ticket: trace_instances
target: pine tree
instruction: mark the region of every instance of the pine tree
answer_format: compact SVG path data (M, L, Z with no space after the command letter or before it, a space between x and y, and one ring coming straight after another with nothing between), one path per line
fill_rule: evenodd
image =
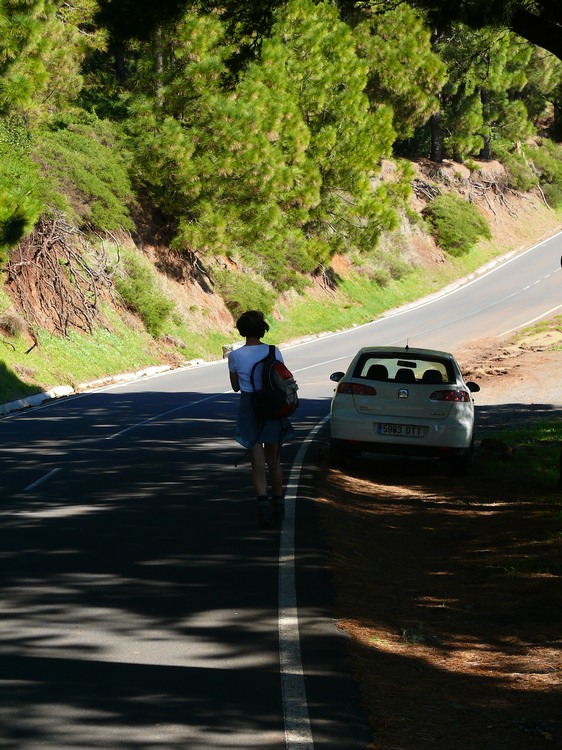
M22 0L5 0L0 7L0 111L5 113L25 109L29 104L36 90L43 85L48 74L40 56L50 43L44 32L48 18L54 15L55 5L47 0L33 0L29 2Z
M359 54L367 60L369 65L368 94L374 104L390 103L394 110L393 125L400 139L411 137L416 127L422 126L439 106L437 97L446 79L446 68L439 56L432 49L430 31L417 13L409 5L401 4L390 9L372 13L355 28L354 34L357 41Z
M288 89L294 96L304 121L310 132L310 144L307 150L307 158L318 171L320 202L312 210L304 228L319 249L324 248L318 256L326 258L339 250L354 247L365 249L373 247L382 228L392 225L394 214L384 189L374 190L371 179L379 167L381 158L389 154L395 135L392 125L392 110L383 104L371 109L365 90L368 78L368 64L356 55L355 42L350 27L340 21L336 7L330 2L315 3L310 0L292 0L278 17L272 33L272 42L282 46Z
M371 180L383 155L389 154L394 136L391 108L381 105L372 111L365 92L368 65L357 57L351 29L340 21L334 4L293 0L277 15L270 40L264 40L259 59L247 66L234 90L220 87L226 54L219 19L187 14L166 38L174 39L173 47L162 46L162 94L157 103L145 97L145 104L139 104L129 124L139 172L161 208L178 221L176 246L202 255L229 255L243 268L253 269L281 290L297 282L297 274L310 271L328 261L336 250L349 247L372 248L382 227L391 226L395 216L384 186L374 190ZM143 60L150 70L150 54L144 53ZM139 78L139 88L147 88Z
M508 142L528 135L533 129L520 95L526 83L525 68L531 54L531 47L505 30L475 32L464 26L457 24L439 41L438 48L448 67L448 80L442 95L443 108L442 112L446 151L460 162L469 154L491 158L494 143Z

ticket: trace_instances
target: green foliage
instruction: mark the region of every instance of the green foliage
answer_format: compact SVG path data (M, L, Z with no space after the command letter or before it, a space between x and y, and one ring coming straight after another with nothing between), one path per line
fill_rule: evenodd
M75 0L71 3L61 3L56 0L9 0L0 5L0 112L24 113L37 121L50 116L55 110L64 108L79 93L82 86L81 65L86 54L93 49L102 49L105 42L105 30L93 27L93 16L97 8L96 0Z
M16 117L0 118L0 267L6 262L9 250L17 245L22 238L32 230L43 208L41 196L43 189L43 183L36 164L29 158L30 140L29 132L20 118Z
M221 87L225 71L224 31L218 17L206 17L188 13L172 29L164 29L157 39L162 67L154 69L152 49L137 72L136 86L157 76L156 106L147 95L135 97L127 127L136 178L178 230L173 246L203 255L236 255L278 290L299 286L299 276L327 263L334 253L352 246L370 249L376 242L381 230L396 223L390 192L382 185L374 192L370 181L382 157L390 152L393 136L390 108L381 105L371 112L366 94L367 64L357 56L351 29L341 22L332 3L292 0L276 14L271 37L263 42L260 57L246 67L233 91Z
M446 79L446 68L439 56L432 50L430 30L415 10L403 3L389 8L383 5L381 12L375 11L354 28L354 36L357 41L359 55L367 60L369 64L367 92L374 105L389 104L393 107L393 125L400 139L411 137L416 127L422 126L439 105L437 97Z
M543 139L537 144L524 146L516 151L503 151L500 157L508 170L511 186L523 192L531 190L540 186L550 206L556 208L562 205L562 145Z
M308 220L304 224L306 234L324 245L328 256L351 247L368 248L375 244L381 231L393 226L397 218L385 189L372 190L371 179L379 165L381 158L389 154L395 135L392 125L392 109L384 104L371 110L366 92L369 64L358 57L350 27L340 21L334 6L327 2L315 4L312 0L292 0L278 15L272 31L272 45L287 74L284 84L287 95L293 97L310 134L310 142L306 151L306 166L317 187L319 200L310 207ZM262 61L267 71L271 71L271 63L263 53Z
M459 23L441 25L439 34L411 4L302 0L173 2L164 9L126 0L7 0L0 4L0 110L20 117L0 122L0 252L2 256L30 230L42 211L63 212L80 227L104 231L135 228L130 213L137 193L152 217L164 224L174 248L211 266L215 257L230 257L249 273L225 290L228 301L251 296L243 285L251 278L255 296L302 288L307 275L322 272L339 251L360 258L383 280L401 277L403 265L399 248L390 246L377 253L379 237L398 226L398 211L407 216L411 176L405 173L390 181L378 179L382 160L388 158L398 136L397 150L413 158L429 154L438 112L447 155L462 159L506 154L514 184L523 189L540 184L551 205L560 203L559 155L547 151L510 153L514 145L528 142L528 135L551 126L555 102L562 92L562 65L552 56L497 27L476 32ZM463 245L440 228L452 253L466 252Z
M133 224L128 213L133 197L128 171L127 154L123 149L119 149L115 129L109 124L94 120L91 124L74 123L65 128L40 133L34 148L34 158L40 165L49 187L48 194L44 197L51 210L64 212L80 226L101 230L133 229Z
M168 319L174 308L174 303L165 296L159 286L157 278L147 261L132 253L123 253L122 258L124 274L115 278L115 286L129 309L139 315L149 333L156 338L162 333Z
M499 157L506 168L508 173L509 181L510 186L517 190L524 192L528 191L539 184L538 175L534 172L525 156L520 151L500 150Z
M562 207L562 185L558 184L546 184L543 189L547 203L553 208L558 208Z
M552 207L556 208L562 205L562 145L553 143L547 140L543 140L538 148L525 147L523 150L526 158L534 174L536 174L547 200Z
M550 128L555 117L552 104L559 99L559 88L562 84L562 61L540 47L532 47L531 57L526 67L527 83L522 91L522 95L528 114L535 126L540 128L546 125Z
M491 158L493 149L500 145L524 138L534 131L521 95L527 83L525 71L533 50L519 38L503 29L486 29L476 32L461 24L453 24L447 33L442 34L437 45L437 49L448 66L448 79L442 94L442 124L447 152L461 162L467 155L477 155L482 149L484 158Z
M430 22L433 26L440 29L448 27L453 21L463 21L474 29L483 30L487 27L503 29L510 28L521 37L549 50L562 59L562 48L560 36L560 29L562 25L562 11L559 3L548 0L509 0L475 0L456 2L437 2L433 0L412 0L412 4L427 11Z
M27 2L7 2L0 5L0 111L4 114L14 111L23 111L31 102L36 89L42 86L47 76L47 71L40 57L50 41L44 36L45 26L45 15L55 12L53 3L40 0L31 0Z
M229 310L235 319L248 309L259 309L267 315L271 313L276 296L274 292L257 279L238 271L219 271L216 275L217 288Z
M459 196L445 194L437 197L429 204L424 212L433 228L435 238L440 247L453 256L460 256L469 252L481 237L489 239L491 235L489 227L485 219L474 205Z

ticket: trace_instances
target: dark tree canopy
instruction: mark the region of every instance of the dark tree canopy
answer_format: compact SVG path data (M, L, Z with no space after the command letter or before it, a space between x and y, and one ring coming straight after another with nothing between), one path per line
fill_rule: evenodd
M558 0L477 0L412 0L411 4L424 9L437 28L442 28L454 21L461 21L475 28L487 26L505 26L530 42L548 50L562 60L562 2ZM198 7L205 12L214 8L220 10L224 18L250 34L266 35L271 23L273 8L283 4L285 0L224 0L220 2L216 0L157 0L100 0L99 22L109 28L115 38L123 39L132 38L147 39L157 24L172 20L189 7ZM349 0L339 0L338 4L345 15L349 15L352 6L358 6L355 2L350 4ZM364 5L379 6L396 4L395 0L371 0Z
M204 12L218 10L225 21L238 26L242 32L250 34L254 33L263 34L271 28L274 8L285 3L285 0L272 0L268 2L261 0L197 0L157 0L100 0L99 7L98 21L109 29L114 37L120 39L148 39L155 27L159 24L174 20L183 12L190 8L197 8Z
M155 2L151 0L100 0L99 4L100 10L96 21L108 28L114 38L123 40L132 38L147 39L158 24L175 19L189 3L184 0L159 0Z
M562 60L562 2L558 0L479 0L413 0L412 4L427 11L430 19L437 28L443 28L453 21L461 21L474 28L481 28L485 26L505 26L530 42L549 51Z

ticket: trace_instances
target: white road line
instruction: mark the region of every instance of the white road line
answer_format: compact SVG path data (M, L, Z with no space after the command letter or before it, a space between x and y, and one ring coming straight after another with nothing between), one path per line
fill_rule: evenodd
M513 328L507 331L502 332L497 336L500 337L505 336L514 332L520 329L530 325L537 321L541 320L549 316L553 313L562 308L562 304L555 307L528 321Z
M327 414L310 432L301 445L293 463L285 495L285 515L280 534L278 616L280 668L286 746L287 750L313 750L313 744L304 679L301 654L295 580L295 506L302 464L307 450L317 433L328 419Z
M187 403L175 408L149 418L137 423L135 423L120 431L106 437L105 440L110 440L120 436L138 427L148 424L161 418L190 407L215 399L221 395L225 395L222 393L218 393L198 400ZM228 391L225 393L231 393L234 391Z
M506 255L512 256L504 260L500 258L493 261L493 267L487 269L488 263L482 269L477 269L468 276L466 281L461 281L452 288L447 287L411 303L407 303L389 311L374 320L356 326L352 328L327 334L311 340L309 339L293 344L281 345L282 350L294 348L318 342L322 342L330 338L347 335L352 331L377 325L387 320L404 315L415 309L425 307L444 297L448 297L477 283L482 279L502 269L522 257L562 235L561 230L549 238L521 252L514 251ZM556 268L553 273L561 272L561 268ZM514 292L512 297L520 292ZM549 278L549 274L544 278Z
M233 394L235 391L231 390L216 393L194 401L186 403L180 406L133 424L117 432L103 438L103 440L111 440L121 436L137 428L153 422L159 419L188 408L205 402L210 401L225 395ZM305 370L311 369L344 359L349 359L349 356L345 356L323 361L324 362L318 362L313 365L298 369L292 371L296 374Z
M31 491L50 479L53 476L62 470L62 467L59 467L52 470L42 477L24 489L23 492Z

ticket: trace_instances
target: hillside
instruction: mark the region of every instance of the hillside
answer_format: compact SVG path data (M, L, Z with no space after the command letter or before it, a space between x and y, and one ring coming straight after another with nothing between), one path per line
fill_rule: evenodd
M87 289L70 300L70 286L61 287L66 297L53 305L54 277L36 271L33 263L23 285L17 286L9 274L0 301L0 345L5 365L0 372L0 399L3 403L59 386L80 390L101 378L158 366L174 367L222 357L222 347L237 339L233 315L212 279L216 270L195 261L189 264L166 244L155 229L147 225L140 236L113 235L111 241L104 240L97 248L80 235L71 235L63 245L52 248L52 258L43 250L51 266L60 269L62 247L68 266L77 257L90 257L88 284L96 283L97 306L91 304ZM422 159L415 163L408 214L404 213L397 229L382 236L376 254L368 258L337 253L322 274L309 275L300 294L293 289L280 294L271 312L271 338L280 343L305 336L341 329L373 319L386 310L433 292L505 253L527 247L554 232L560 219L539 194L517 192L507 187L505 170L499 162L481 162L475 170L449 161L438 165ZM430 200L440 194L456 194L475 204L490 226L490 239L480 240L473 249L458 259L442 250L419 218ZM154 290L171 310L162 329L153 335L146 331L146 324L115 290L115 278L125 259L142 265ZM380 179L392 183L396 171L392 162L385 162ZM218 265L236 267L234 260L219 260ZM65 329L61 331L61 309L65 310ZM400 269L389 271L389 257ZM22 244L19 257L24 258L26 250Z

